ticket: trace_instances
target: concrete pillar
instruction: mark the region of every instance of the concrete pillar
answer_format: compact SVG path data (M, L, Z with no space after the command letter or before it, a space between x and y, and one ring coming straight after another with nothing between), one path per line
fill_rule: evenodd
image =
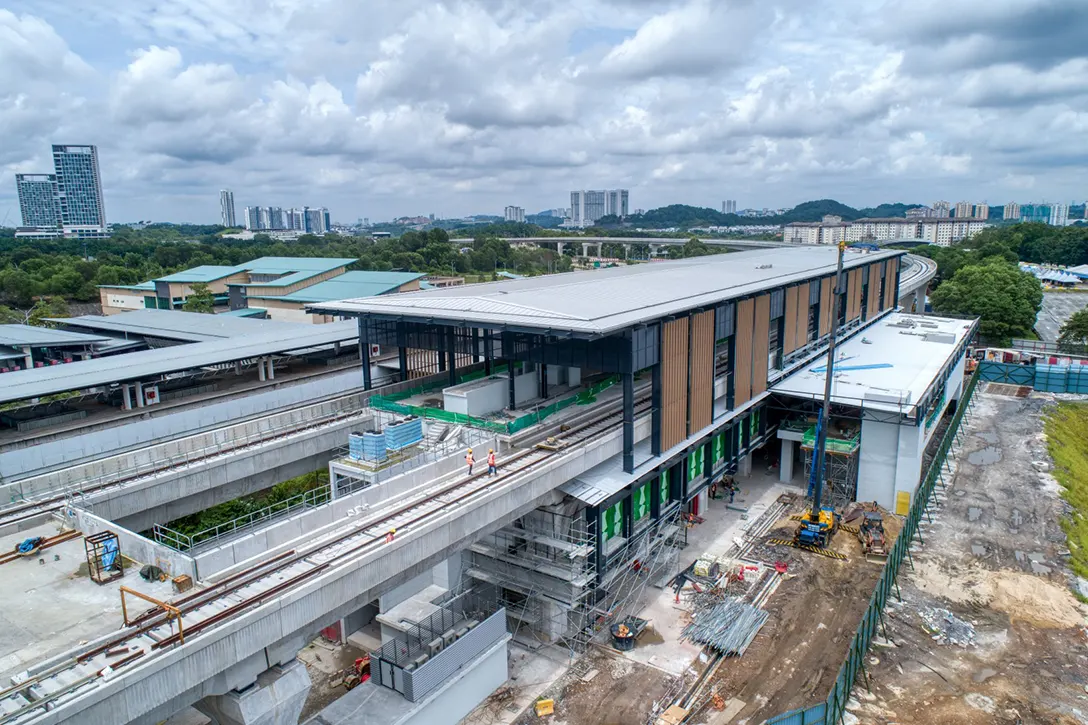
M258 359L258 373L259 381L266 381L266 375L264 363L264 357Z
M21 348L24 355L24 364L26 369L31 369L34 367L31 349L28 345Z
M582 257L589 257L589 249L590 243L582 242Z
M267 359L267 374L269 380L275 380L274 363L274 359L271 355Z
M795 442L791 440L781 439L781 452L779 465L780 481L784 483L790 483L793 476L793 470Z
M285 665L273 667L258 676L256 683L242 690L234 690L223 695L206 697L195 704L195 708L221 725L297 725L311 686L309 675L304 665L296 659Z
M921 289L919 289L914 291L912 302L912 311L918 313L924 312L924 296Z
M235 361L234 366L235 375L240 376L242 373L241 361Z
M624 259L626 260L629 258L631 246L628 242L623 244L624 254Z
M508 407L511 411L516 409L515 367L514 359L507 359L508 371Z
M548 396L548 379L547 364L541 364L538 371L540 379L538 388L540 392L540 397L546 400Z
M557 254L561 256L563 256L565 243L563 242L557 242Z
M752 472L752 456L750 453L739 460L738 465L738 476L751 476Z
M144 397L143 388L142 382L138 381L135 384L135 390L136 404L137 408L143 408L145 405Z
M121 385L123 400L123 410L132 410L132 405L130 384L124 383Z
M578 387L581 383L581 373L580 368L572 367L568 369L568 384L572 387Z

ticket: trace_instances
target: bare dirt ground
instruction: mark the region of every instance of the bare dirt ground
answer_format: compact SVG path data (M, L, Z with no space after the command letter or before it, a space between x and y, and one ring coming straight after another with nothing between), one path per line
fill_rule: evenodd
M980 392L971 416L964 445L956 460L956 474L946 491L937 490L942 502L931 523L923 524L924 545L912 547L914 570L906 565L899 579L902 604L892 597L885 618L889 642L879 642L866 660L872 692L856 686L851 711L862 724L921 723L928 725L1002 723L1088 723L1088 646L1086 609L1070 594L1067 547L1058 521L1068 512L1053 478L1047 472L1048 460L1040 415L1048 399L1035 393L1027 400Z
M676 691L678 678L655 668L637 663L601 648L594 647L540 696L555 699L555 714L548 719L549 725L629 725L646 722L654 704L671 690ZM516 720L516 725L530 725L541 721L530 708Z
M784 580L766 605L771 617L742 657L726 660L715 675L718 694L725 700L736 699L745 704L731 719L722 719L709 709L696 722L708 722L720 725L729 722L754 724L792 709L813 704L826 697L835 679L880 574L880 564L865 561L855 535L841 530L833 539L831 548L849 557L845 562L785 547L766 544L756 548L752 556L766 562L787 561L789 569ZM791 538L798 524L785 517L768 533L769 538ZM890 546L901 525L895 516L885 515Z
M306 666L311 679L311 688L301 715L300 722L319 712L329 704L343 695L347 691L341 684L339 673L353 665L355 659L364 655L363 651L350 644L336 645L319 638L308 645L297 656Z

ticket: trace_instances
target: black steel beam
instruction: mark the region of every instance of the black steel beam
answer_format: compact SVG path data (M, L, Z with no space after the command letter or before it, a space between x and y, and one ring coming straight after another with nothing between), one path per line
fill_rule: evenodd
M548 396L547 365L542 363L539 367L540 373L540 397L546 400Z
M448 361L447 366L449 374L449 385L453 386L457 384L456 362L455 343L455 328L451 327L447 329L447 339L446 352Z
M508 373L508 401L510 410L516 410L515 372L515 367L513 359L507 359Z
M363 384L364 390L371 390L372 384L370 366L370 349L367 323L365 318L361 317L358 320L359 342L359 349L363 375Z
M625 473L633 473L634 467L634 372L622 373L623 395L623 469Z

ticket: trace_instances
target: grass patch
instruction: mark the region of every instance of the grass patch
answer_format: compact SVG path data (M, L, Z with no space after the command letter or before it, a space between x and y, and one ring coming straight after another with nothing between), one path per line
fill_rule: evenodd
M1062 487L1062 496L1073 508L1071 516L1062 520L1061 525L1066 534L1072 560L1072 568L1078 576L1088 578L1088 403L1074 403L1062 402L1046 416L1045 423L1049 452L1055 463L1054 475Z

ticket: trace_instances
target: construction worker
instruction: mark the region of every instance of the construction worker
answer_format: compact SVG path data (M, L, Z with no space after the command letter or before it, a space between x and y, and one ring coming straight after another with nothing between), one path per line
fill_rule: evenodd
M468 474L472 475L473 472L474 460L473 452L471 448L469 448L465 457L466 462L468 469Z
M394 541L395 533L395 526L388 531L386 538L386 543L391 543Z
M496 460L496 456L493 449L489 449L487 457L488 471L488 476L490 477L497 474Z

